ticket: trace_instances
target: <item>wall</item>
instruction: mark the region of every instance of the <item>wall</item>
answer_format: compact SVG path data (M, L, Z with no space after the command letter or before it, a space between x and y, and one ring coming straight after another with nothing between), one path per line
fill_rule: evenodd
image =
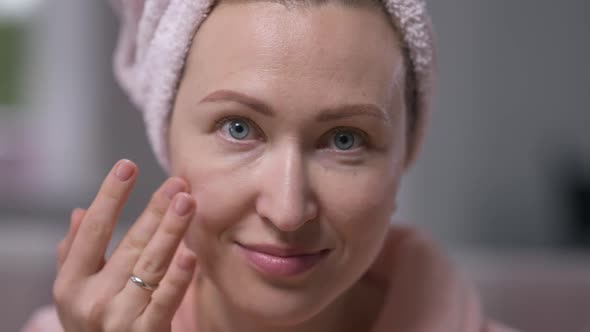
M573 0L557 2L545 0L513 1L502 0L494 1L451 0L429 2L438 37L439 63L438 96L430 133L420 161L406 184L408 205L405 215L419 223L432 228L435 233L448 242L512 245L556 245L563 242L568 213L561 180L573 160L586 160L586 172L590 171L590 111L590 45L587 41L590 35L590 3L582 0Z

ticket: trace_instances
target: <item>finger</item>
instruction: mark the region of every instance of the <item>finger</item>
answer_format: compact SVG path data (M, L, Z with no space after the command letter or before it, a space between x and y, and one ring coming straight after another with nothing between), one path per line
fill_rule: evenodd
M153 236L161 222L174 196L180 192L185 192L188 188L187 182L178 177L174 177L167 180L153 195L148 205L136 222L127 233L109 260L103 271L108 283L116 287L118 291L123 288L141 254Z
M160 226L150 242L144 250L133 270L134 274L139 276L147 282L151 284L158 284L164 276L188 226L191 217L195 207L195 202L191 195L187 193L179 193L175 197Z
M57 271L59 271L63 262L65 259L66 253L65 248L66 250L66 244L72 236L72 230L74 217L76 210L75 208L71 213L70 217L70 221L69 225L68 230L65 236L59 243L57 249L57 257L56 261Z
M139 325L145 327L151 327L157 330L163 330L169 326L185 295L190 285L194 275L197 261L196 256L193 252L185 248L179 248L179 253L174 259L167 273L157 289L153 294L150 302L139 320Z
M62 268L62 273L70 277L79 276L87 276L96 273L102 261L122 209L136 180L137 168L133 162L124 159L117 162L105 179L96 197L86 212L77 234L71 246L70 252Z
M185 233L194 210L195 204L194 199L187 193L179 193L174 198L160 226L144 250L132 271L134 275L140 278L146 283L152 285L158 285L162 280L167 271L171 261ZM115 302L119 304L120 311L126 313L132 317L137 317L143 310L151 298L152 292L136 285L132 281L128 281L123 289L116 297Z
M66 236L62 241L59 246L58 259L58 263L57 270L59 271L63 265L66 259L68 254L71 247L72 242L76 235L81 221L84 215L85 210L80 208L75 208L72 212L70 220L70 225L69 230Z

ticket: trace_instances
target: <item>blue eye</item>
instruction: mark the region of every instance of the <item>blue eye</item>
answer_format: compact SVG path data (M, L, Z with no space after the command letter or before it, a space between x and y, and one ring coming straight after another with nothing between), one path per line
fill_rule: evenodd
M333 142L336 147L337 148L341 150L348 150L354 147L355 145L356 139L355 134L349 131L344 131L340 132L337 132L333 137L334 142Z
M241 140L247 137L250 131L250 129L249 125L246 121L240 120L232 120L228 122L229 129L229 133L233 139Z

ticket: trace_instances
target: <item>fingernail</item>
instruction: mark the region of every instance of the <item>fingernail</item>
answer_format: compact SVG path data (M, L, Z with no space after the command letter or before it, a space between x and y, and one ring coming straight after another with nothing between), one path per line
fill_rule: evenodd
M178 266L184 270L190 272L192 272L195 267L196 261L196 256L195 258L194 254L191 254L185 252L181 253L179 258L178 261Z
M169 180L164 187L163 191L167 197L171 200L173 199L174 195L180 192L185 190L185 186L183 182L178 179L174 178L170 180Z
M128 160L125 159L120 162L116 169L115 175L122 181L127 181L132 176L133 172L133 167L132 163Z
M76 219L76 218L79 214L81 210L80 208L76 208L72 210L70 218L71 220Z
M83 212L83 210L79 208L76 208L72 213L70 220L70 228L73 228L75 224L81 222L81 215Z
M187 214L192 210L193 204L192 200L188 194L181 194L176 201L174 207L176 212L179 216L183 216Z

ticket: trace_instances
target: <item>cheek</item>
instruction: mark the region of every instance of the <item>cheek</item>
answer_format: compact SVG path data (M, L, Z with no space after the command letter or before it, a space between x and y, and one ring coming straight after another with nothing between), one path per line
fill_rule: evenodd
M374 251L371 247L371 243L377 246L386 233L392 215L395 209L395 198L401 173L384 170L367 170L352 174L325 174L319 177L321 191L318 196L322 199L322 205L326 220L342 242L346 242L344 246L350 255L356 256Z
M232 241L230 230L242 220L251 212L252 198L251 186L247 182L248 176L240 172L230 171L217 165L207 165L204 158L180 171L179 175L188 180L191 186L192 194L197 203L196 212L185 238L187 245L199 255L199 259L215 262L220 251L218 246Z

